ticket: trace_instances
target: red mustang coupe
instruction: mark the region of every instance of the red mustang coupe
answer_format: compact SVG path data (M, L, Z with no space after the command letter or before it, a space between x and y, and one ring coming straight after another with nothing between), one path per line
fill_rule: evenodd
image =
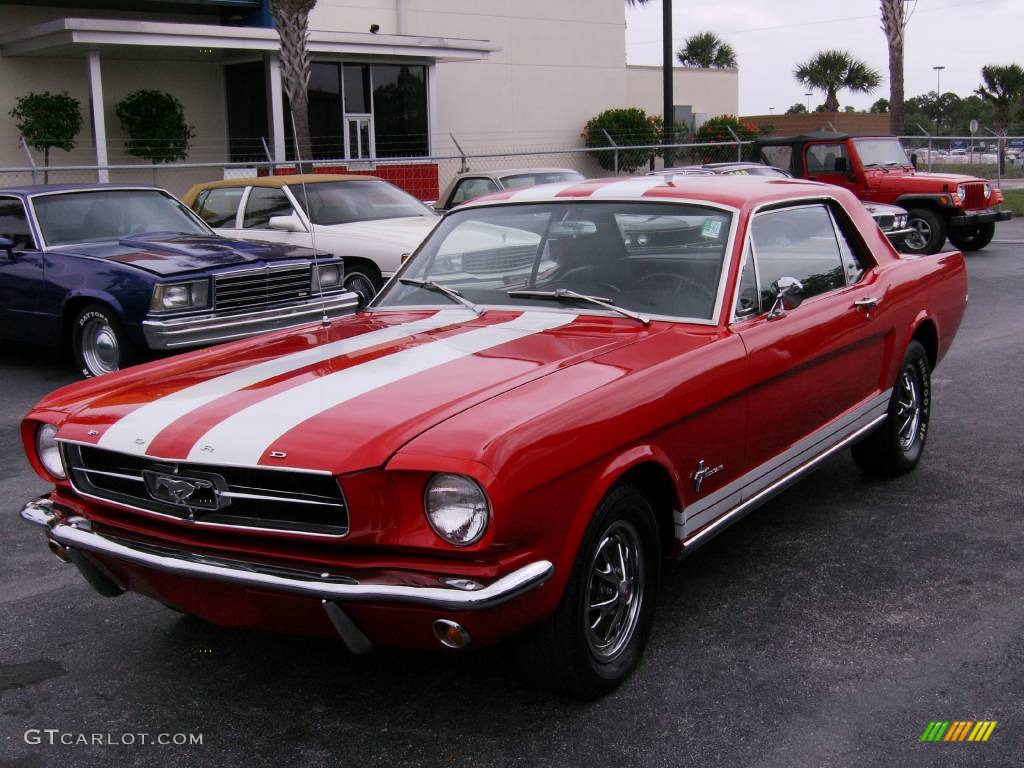
M892 477L913 469L924 449L931 406L930 373L948 351L965 309L968 282L961 253L899 257L854 195L834 186L784 179L647 177L555 184L485 197L451 212L369 306L353 316L182 355L66 387L41 401L22 424L25 447L36 471L56 488L25 506L21 516L43 527L54 554L75 565L102 595L133 590L215 623L337 635L355 653L378 645L463 649L522 633L525 662L547 680L582 695L597 695L619 684L637 664L651 625L660 561L686 554L847 445L863 470Z

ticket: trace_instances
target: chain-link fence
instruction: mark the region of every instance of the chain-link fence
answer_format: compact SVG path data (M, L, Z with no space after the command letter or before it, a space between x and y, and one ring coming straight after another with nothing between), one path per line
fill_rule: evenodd
M487 172L544 168L573 169L588 177L633 175L664 167L666 157L670 157L674 166L679 166L741 159L750 157L750 142L653 144L590 148L583 147L542 149L532 148L515 151L504 150L403 158L380 158L367 160L319 159L302 164L318 173L355 173L379 176L401 187L423 200L437 200L457 175L464 172ZM254 161L159 164L61 165L0 168L0 188L47 183L92 183L106 181L122 184L157 185L181 196L194 184L218 179L239 178L296 172L298 166L293 162Z
M908 154L916 157L918 170L940 173L954 173L981 177L1000 182L1004 179L1024 179L1024 136L975 136L903 136L901 140Z

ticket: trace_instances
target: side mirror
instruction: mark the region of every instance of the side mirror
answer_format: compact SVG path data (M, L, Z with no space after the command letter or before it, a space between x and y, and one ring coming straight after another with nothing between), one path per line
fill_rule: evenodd
M848 163L848 159L845 157L837 157L834 162L835 169L834 167L835 172L840 173L847 173L849 168Z
M14 260L14 242L9 238L0 236L0 250L4 251L9 260Z
M296 214L292 214L281 216L274 216L270 218L268 224L269 228L289 232L305 232L306 230L301 221Z
M775 281L770 288L776 297L768 316L769 320L777 319L785 316L787 312L797 309L804 299L804 288L801 282L794 278L784 276Z
M918 157L917 153L911 153L910 162L916 171L918 167Z

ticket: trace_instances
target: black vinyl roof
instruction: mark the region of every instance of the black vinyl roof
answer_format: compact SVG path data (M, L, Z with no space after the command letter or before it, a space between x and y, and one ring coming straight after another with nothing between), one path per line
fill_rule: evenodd
M851 135L843 133L824 131L819 131L811 133L789 137L775 136L765 137L757 139L757 143L763 145L785 145L827 140L836 141L843 141L851 137Z

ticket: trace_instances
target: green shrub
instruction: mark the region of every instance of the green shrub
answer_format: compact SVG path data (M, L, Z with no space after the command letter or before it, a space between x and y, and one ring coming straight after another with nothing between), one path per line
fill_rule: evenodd
M587 122L583 135L587 147L613 147L608 136L620 147L653 145L659 143L661 128L660 118L647 115L644 110L637 108L617 108L604 111ZM622 150L618 152L618 171L633 172L648 162L657 152L650 149ZM603 169L612 171L615 167L615 152L609 150L591 153Z
M49 166L49 150L55 147L68 152L73 148L75 137L82 127L82 117L79 101L64 92L59 94L43 93L31 93L17 99L15 106L9 113L15 121L19 132L30 147L44 153L44 166Z
M726 114L711 118L704 123L698 131L695 137L696 142L734 142L737 136L741 141L752 141L762 132L758 126L752 123L743 123L734 115ZM735 147L720 146L707 148L703 153L704 157L702 162L725 162L737 159L737 151ZM745 151L743 156L748 156L750 151Z
M115 106L115 111L126 136L125 145L128 154L148 159L153 163L167 163L185 159L192 139L196 136L194 130L185 120L184 109L180 101L171 94L155 90L143 89L130 94Z

